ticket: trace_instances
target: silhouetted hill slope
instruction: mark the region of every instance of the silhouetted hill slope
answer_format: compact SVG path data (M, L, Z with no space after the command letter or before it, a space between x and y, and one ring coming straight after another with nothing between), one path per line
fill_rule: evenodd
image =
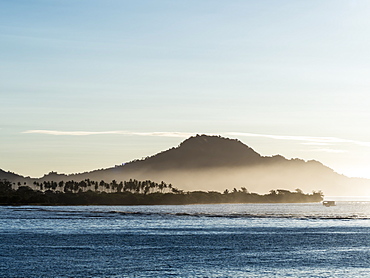
M215 136L198 135L187 139L180 144L179 147L165 151L141 161L136 161L128 164L125 166L134 167L146 167L157 170L163 170L174 169L178 170L183 169L196 169L203 168L226 167L231 167L243 165L249 165L259 163L261 156L251 148L243 144L239 141Z
M10 172L5 172L4 170L0 169L0 180L5 180L3 179L11 181L19 179L22 179L23 181L24 177L23 176Z
M211 169L227 168L225 169L268 166L306 166L322 168L322 170L332 174L333 170L314 160L306 162L300 159L293 159L289 160L280 155L270 156L262 156L249 147L238 140L225 138L218 136L199 135L189 138L182 142L179 146L146 158L142 160L137 160L115 168L101 170L101 172L109 171L116 172L120 169L124 171L131 171L135 170L143 172L148 171L203 171Z
M366 189L370 193L370 181L363 179L351 179L337 173L317 161L306 161L299 159L287 159L279 155L269 157L262 156L246 145L237 140L224 138L217 136L197 135L182 142L179 146L144 159L131 162L121 166L84 174L80 177L94 179L108 179L125 180L132 178L143 180L148 179L159 182L163 180L185 190L216 190L221 191L226 188L230 189L244 187L253 192L265 193L274 188L285 188L291 190L299 188L306 192L314 190L320 190L329 195L347 195L351 196L365 194Z
M279 155L270 157L262 156L246 145L237 140L224 138L219 136L198 135L189 138L182 142L178 147L167 150L142 160L133 161L121 166L89 172L69 175L59 174L52 172L37 180L43 181L80 180L88 179L92 180L119 181L129 180L131 178L139 180L151 180L159 182L163 180L167 183L171 183L178 188L186 190L213 190L222 191L226 188L230 189L244 187L253 192L265 193L272 189L282 188L292 190L299 188L306 192L314 190L321 190L327 195L345 195L350 196L370 194L370 180L349 178L339 174L317 161L306 161L299 159L287 159Z

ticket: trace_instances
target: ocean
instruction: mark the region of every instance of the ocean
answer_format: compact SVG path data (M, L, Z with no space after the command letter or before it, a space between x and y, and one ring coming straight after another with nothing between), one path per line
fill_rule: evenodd
M319 203L297 204L226 204L170 206L0 206L0 277L18 278L39 277L221 277L370 277L370 202L352 201L338 201L336 206L326 207Z

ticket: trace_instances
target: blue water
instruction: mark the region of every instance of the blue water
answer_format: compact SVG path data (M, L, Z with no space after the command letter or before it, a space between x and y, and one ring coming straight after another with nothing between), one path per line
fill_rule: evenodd
M370 277L370 202L338 202L337 206L328 208L318 204L240 204L212 205L162 206L59 206L48 207L42 206L0 207L0 277L200 277Z

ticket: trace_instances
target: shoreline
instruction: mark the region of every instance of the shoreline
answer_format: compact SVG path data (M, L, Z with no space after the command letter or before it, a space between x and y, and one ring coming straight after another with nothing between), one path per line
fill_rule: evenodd
M128 206L132 207L139 206L183 206L206 205L214 205L237 204L318 204L322 203L322 201L318 201L316 202L243 202L245 203L237 202L233 202L211 203L194 203L172 204L46 204L42 203L36 204L37 203L19 204L0 204L1 207L10 206L10 207L31 206L39 206L43 207L50 206L61 206L59 207L68 206L80 206L78 207L85 206ZM364 201L362 202L366 202L368 201Z

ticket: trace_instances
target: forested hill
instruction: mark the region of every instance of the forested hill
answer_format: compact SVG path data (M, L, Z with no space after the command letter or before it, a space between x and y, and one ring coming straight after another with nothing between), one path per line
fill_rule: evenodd
M219 136L198 135L189 138L184 141L178 146L141 160L137 160L127 163L123 167L126 169L144 169L167 170L203 170L213 168L225 168L246 167L273 164L277 163L282 164L287 163L294 164L301 164L306 162L300 159L288 160L281 155L269 156L262 156L251 148L238 140L226 138ZM315 163L326 168L330 171L333 171L319 162L315 161L310 161L311 164Z
M195 169L221 167L236 167L260 163L262 158L261 155L256 152L251 148L237 140L225 138L218 136L197 135L182 142L177 148L173 148L142 160L129 163L127 166L138 167L149 167L153 169L157 169L164 170L173 169L177 170L182 169Z
M289 190L300 188L307 192L322 190L327 195L343 195L347 196L370 195L370 180L349 178L339 174L317 161L305 161L301 159L287 159L280 155L272 156L262 156L251 148L238 140L225 138L219 136L197 135L187 139L178 146L140 160L131 161L120 166L83 173L69 175L59 174L52 172L38 179L26 179L17 175L5 177L1 176L4 172L0 172L0 178L23 184L25 180L29 183L33 181L64 181L71 180L80 181L85 179L110 181L114 180L121 181L132 179L145 180L151 180L159 182L164 180L187 191L198 190L212 190L221 191L226 188L245 187L249 190L259 193L266 193L272 188L285 188Z
M7 172L1 169L0 170L0 180L4 180L13 181L22 181L26 179L28 179L27 178L9 171Z

